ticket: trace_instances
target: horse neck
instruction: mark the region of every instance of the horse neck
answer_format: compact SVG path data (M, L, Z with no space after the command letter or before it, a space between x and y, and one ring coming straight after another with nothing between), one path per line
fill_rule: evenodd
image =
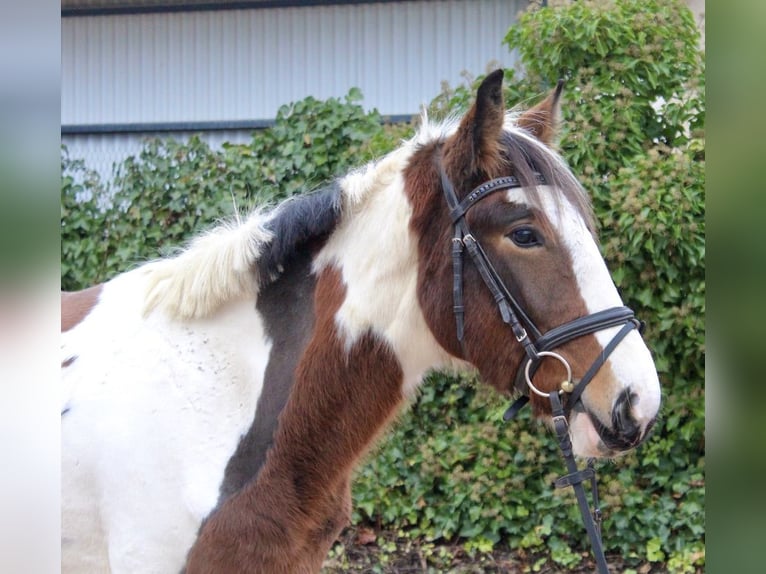
M336 314L346 296L339 270L328 267L319 274L316 291L317 311L316 326L309 343L296 369L295 384L281 416L273 447L257 487L283 498L286 507L300 507L303 513L320 517L326 514L325 504L327 492L334 492L346 483L356 461L380 430L395 413L403 398L401 367L391 347L371 330L349 344L336 320Z
M437 343L427 327L417 300L417 245L409 226L411 208L394 176L394 184L344 207L345 215L306 270L314 282L312 327L283 318L296 331L290 336L306 345L282 376L292 378L292 385L265 461L256 479L246 483L211 516L190 556L190 565L204 562L220 546L232 549L226 538L249 541L238 550L216 555L215 567L222 571L234 571L257 564L263 572L318 572L322 559L349 516L349 478L356 462L394 415L405 397L412 392L426 371L449 362L449 356ZM291 306L283 289L275 289L279 302L274 311L289 315ZM281 353L275 340L272 357Z
M404 398L412 393L428 370L451 363L451 358L438 344L426 324L416 293L418 270L417 242L410 228L411 206L404 193L401 175L392 175L386 185L345 207L345 216L312 261L316 285L314 296L315 324L309 341L294 371L295 382L280 420L273 447L259 481L284 480L285 475L293 474L296 500L305 506L347 480L354 464L396 411Z

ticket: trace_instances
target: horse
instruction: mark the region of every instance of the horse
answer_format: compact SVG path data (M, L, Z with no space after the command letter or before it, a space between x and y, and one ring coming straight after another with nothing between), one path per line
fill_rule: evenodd
M62 568L64 572L315 573L350 516L352 470L397 413L415 394L426 373L435 369L470 370L502 394L528 393L535 416L544 423L564 422L576 456L613 457L642 443L657 416L662 393L653 359L623 304L598 248L589 197L555 149L562 85L524 113L505 110L500 69L485 77L467 114L436 123L424 118L415 135L388 154L322 188L202 233L171 257L150 261L84 291L62 294ZM555 414L547 396L565 401L564 414Z

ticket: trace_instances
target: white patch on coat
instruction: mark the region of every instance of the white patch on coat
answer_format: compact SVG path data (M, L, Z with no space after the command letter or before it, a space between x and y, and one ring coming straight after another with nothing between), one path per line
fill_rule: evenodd
M99 303L82 322L62 336L62 357L77 357L63 372L66 414L62 416L62 572L178 572L204 518L216 504L225 466L253 419L271 346L251 298L239 298L220 305L216 318L176 321L157 311L144 317L144 296L147 286L147 273L140 267L105 284Z
M607 453L606 450L602 450L603 444L594 425L587 414L578 412L574 412L570 417L569 424L569 433L571 438L573 451L576 456L587 458L599 458L611 453Z
M417 298L418 253L416 239L409 226L412 208L405 194L402 172L414 148L414 140L376 163L349 175L339 182L344 193L343 219L314 261L315 272L331 265L340 268L346 289L346 296L336 316L336 322L345 338L348 349L362 335L371 330L390 344L404 371L404 393L411 396L429 369L454 365L454 359L438 344L428 328Z

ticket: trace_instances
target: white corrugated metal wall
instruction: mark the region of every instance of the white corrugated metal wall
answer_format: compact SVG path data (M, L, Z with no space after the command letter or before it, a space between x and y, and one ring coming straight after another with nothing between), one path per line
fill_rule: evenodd
M61 117L64 142L74 157L84 157L91 166L106 174L111 162L137 150L142 135L127 133L133 124L153 124L265 120L272 119L280 105L312 95L318 98L344 95L354 85L363 91L365 108L377 108L385 115L414 114L439 92L441 82L460 83L462 72L483 73L490 62L506 66L513 65L513 57L501 43L504 34L529 0L441 0L433 1L352 4L320 6L75 17L62 18L62 84ZM212 144L241 137L237 132L207 134ZM83 134L68 134L75 127Z

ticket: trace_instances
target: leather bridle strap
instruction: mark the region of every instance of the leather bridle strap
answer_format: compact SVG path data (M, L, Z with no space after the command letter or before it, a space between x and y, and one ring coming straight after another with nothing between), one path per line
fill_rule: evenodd
M566 404L571 407L587 385L612 352L619 342L634 328L641 328L641 323L636 319L633 311L629 308L624 306L610 308L581 317L550 330L536 340L536 345L538 352L551 350L559 347L565 343L583 336L614 327L623 326L622 330L614 337L578 383ZM527 384L525 374L527 363L531 362L529 371L532 377L539 366L540 362L526 358L517 372L514 385L517 389L523 393L527 391Z
M533 341L529 337L524 324L531 326L536 336L539 332L508 291L480 245L470 232L464 218L465 212L478 201L491 193L520 186L522 185L518 178L511 176L490 180L475 189L460 203L448 177L439 162L439 170L443 189L453 220L452 256L453 264L453 310L456 321L456 332L458 341L463 345L464 337L464 312L462 278L463 266L463 251L467 250L483 281L488 288L498 307L502 320L509 325L518 342L522 344L529 359L537 360L537 354ZM543 176L536 174L539 182Z
M595 471L591 463L586 469L578 470L573 452L566 415L558 393L551 393L549 398L552 410L554 427L565 464L569 473L556 481L556 488L572 486L574 490L584 525L588 534L596 561L599 574L610 574L604 553L600 529L600 510L598 506L598 500ZM590 480L594 499L594 510L592 514L582 483L586 480Z
M476 188L458 204L451 206L450 217L454 223L464 216L467 211L475 204L486 196L499 190L515 188L524 186L516 176L506 176L487 181ZM537 183L541 185L545 185L545 180L541 173L533 173ZM443 185L445 180L449 183L443 170L441 170Z
M570 340L595 332L622 325L629 322L634 322L638 323L632 310L626 307L613 307L587 315L551 329L537 340L537 344L541 350L547 350L555 348Z
M570 410L576 404L585 388L618 345L630 331L637 327L637 321L632 320L625 324L610 341L584 374L571 393L567 396L567 402Z

